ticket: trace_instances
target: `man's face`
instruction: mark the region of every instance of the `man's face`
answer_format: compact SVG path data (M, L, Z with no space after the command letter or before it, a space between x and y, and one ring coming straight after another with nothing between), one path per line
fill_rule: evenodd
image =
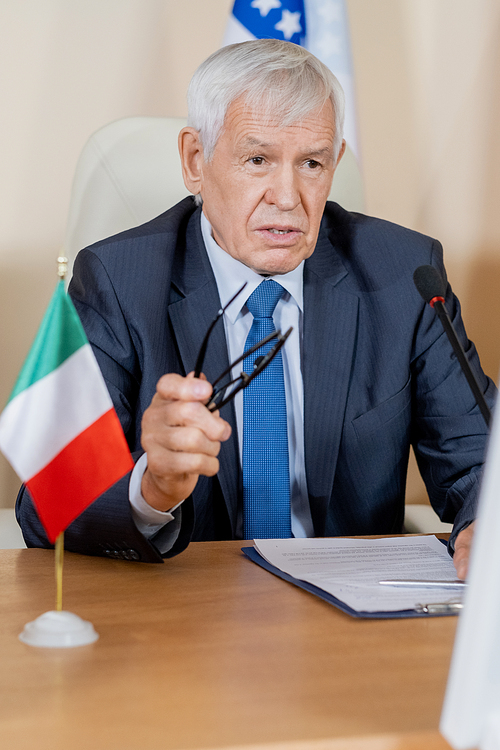
M336 166L333 153L334 125L331 101L301 121L286 127L280 127L262 111L250 108L239 98L228 109L223 129L210 162L205 161L200 151L198 163L203 210L212 227L214 239L229 254L262 275L284 274L292 270L314 252L322 216Z

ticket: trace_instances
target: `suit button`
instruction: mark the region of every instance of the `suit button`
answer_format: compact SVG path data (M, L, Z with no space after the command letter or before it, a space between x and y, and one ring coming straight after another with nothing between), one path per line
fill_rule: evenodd
M136 561L140 560L140 556L138 552L137 551L133 549L129 549L128 551L127 549L127 559Z

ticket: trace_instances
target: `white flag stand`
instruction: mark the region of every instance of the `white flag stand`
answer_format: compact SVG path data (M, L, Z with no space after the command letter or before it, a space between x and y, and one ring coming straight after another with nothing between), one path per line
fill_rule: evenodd
M90 622L84 620L74 613L62 610L62 580L63 566L64 534L63 532L56 538L55 549L56 609L46 612L30 622L26 624L18 639L31 646L55 648L69 648L91 644L100 637Z
M69 648L91 644L100 637L91 623L70 612L53 610L44 613L34 620L26 624L23 631L18 637L21 641L32 646L55 648Z

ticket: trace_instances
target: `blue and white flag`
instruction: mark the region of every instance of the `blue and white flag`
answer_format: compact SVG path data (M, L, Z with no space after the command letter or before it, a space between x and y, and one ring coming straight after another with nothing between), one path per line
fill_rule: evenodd
M353 74L348 17L344 0L235 0L232 13L229 19L222 46L234 43L260 38L273 38L282 39L304 46L329 67L338 79L344 90L346 97L346 112L344 136L355 156L359 158L356 124Z
M298 44L303 44L306 36L306 26L304 0L235 0L232 13L229 19L223 46L230 44L254 39L271 38L283 39Z

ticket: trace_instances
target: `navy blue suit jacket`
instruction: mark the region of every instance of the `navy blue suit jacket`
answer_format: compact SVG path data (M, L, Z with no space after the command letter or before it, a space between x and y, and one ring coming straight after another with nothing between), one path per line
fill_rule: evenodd
M433 264L444 274L441 245L432 239L390 223L350 212L328 202L315 251L305 263L302 362L304 389L304 427L306 474L312 519L316 536L395 533L402 531L408 455L412 443L432 504L442 519L455 522L454 535L473 519L486 436L485 425L436 316L415 290L411 276L418 265ZM152 400L158 379L166 372L185 374L194 368L197 352L210 320L220 307L217 288L201 235L199 211L191 197L144 225L98 243L78 254L70 291L100 365L132 451L140 456L141 416ZM169 556L178 553L192 540L233 539L238 506L242 492L234 409L231 403L221 413L233 428L232 438L221 446L219 474L214 478L201 477L191 498L183 503L181 533ZM66 549L94 555L109 554L159 563L162 559L153 540L147 541L134 525L128 504L128 474L90 506L65 532ZM493 402L494 386L481 371L475 347L468 341L461 321L459 305L448 285L447 306L489 402ZM18 498L18 515L28 546L49 546L26 491ZM223 326L218 326L208 348L204 371L210 381L226 367L228 356Z

